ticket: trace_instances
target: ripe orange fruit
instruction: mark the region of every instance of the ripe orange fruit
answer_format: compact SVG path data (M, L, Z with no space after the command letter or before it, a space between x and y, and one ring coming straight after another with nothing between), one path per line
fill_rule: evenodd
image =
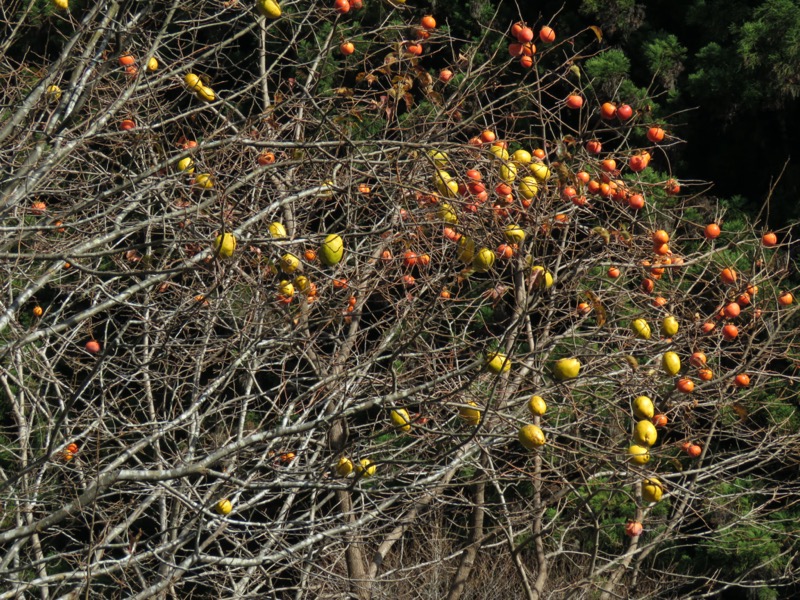
M707 334L711 332L715 329L716 325L712 322L706 322L701 326L701 330L702 332Z
M257 160L258 164L263 166L272 164L276 161L275 155L270 151L266 150L259 154Z
M95 340L91 340L86 343L85 348L89 353L95 354L99 353L101 349L100 343Z
M659 143L664 140L665 135L665 131L659 127L655 126L649 128L647 134L647 139L653 143Z
M312 249L308 249L304 251L304 257L306 261L311 262L315 261L317 257L317 254L315 250Z
M543 26L540 30L539 37L543 43L551 43L555 41L556 37L555 31L551 27L547 26Z
M432 30L435 29L437 24L436 21L432 15L427 15L422 17L420 23L422 27L428 30Z
M352 55L355 51L355 45L351 42L347 41L340 44L340 51L343 55L347 56Z
M793 300L793 295L788 292L784 292L779 296L778 301L780 305L785 306L792 304Z
M734 382L737 387L741 388L748 387L750 383L750 376L744 373L740 374L736 375Z
M412 267L416 265L418 260L418 255L414 252L409 250L404 253L404 264L408 267Z
M740 306L736 302L732 302L725 306L723 310L725 317L732 319L738 317L740 313Z
M690 360L690 365L700 368L704 367L707 363L707 358L705 354L701 351L696 351L691 355Z
M659 427L666 427L668 420L667 416L663 413L659 413L654 415L652 419L654 426Z
M690 444L686 451L690 457L695 458L699 457L702 452L701 446L694 444Z
M669 234L664 230L659 230L653 233L653 241L654 245L659 245L668 243L670 239Z
M583 104L583 97L577 94L572 94L567 97L566 102L567 107L571 109L576 110L581 108Z
M496 140L496 136L494 132L490 130L484 130L480 135L480 139L485 143L491 143Z
M732 324L728 324L723 327L722 333L725 340L730 341L734 340L738 335L738 328Z
M34 307L32 311L34 316L38 318L42 316L43 315L43 311L42 307L38 305Z
M692 393L694 389L694 383L690 379L686 378L682 378L677 381L676 388L683 393Z
M652 302L653 306L659 308L664 306L667 304L667 300L663 297L662 296L658 296L654 298Z
M451 293L445 288L441 290L440 294L440 298L445 299L450 299L451 297Z
M118 59L120 65L125 67L135 65L135 59L133 55L129 54L123 54Z
M721 273L720 276L723 282L727 284L734 284L737 280L737 275L735 271L731 268L724 268Z
M590 311L591 313L591 308L589 304L585 302L582 302L578 304L577 311L580 315L585 315L589 314Z
M711 223L706 226L704 230L704 234L707 239L716 239L721 234L721 230L719 226L715 223Z
M612 267L608 269L608 273L607 273L610 278L618 278L620 275L620 271L617 267Z
M775 233L769 232L762 235L762 242L764 246L769 247L774 247L777 243L777 237Z
M600 110L600 114L601 118L609 120L614 118L616 114L617 109L616 105L610 102L606 102L601 105Z
M698 374L699 378L703 381L710 381L713 377L713 371L708 368L703 368L698 370Z
M651 279L646 278L642 281L641 288L645 293L651 293L654 289L655 282Z

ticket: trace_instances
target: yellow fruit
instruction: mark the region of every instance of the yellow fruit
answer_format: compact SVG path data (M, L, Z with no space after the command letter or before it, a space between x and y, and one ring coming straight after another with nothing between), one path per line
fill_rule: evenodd
M515 224L510 224L505 227L504 234L508 242L513 243L521 244L524 240L526 236L525 232L519 225Z
M228 258L232 256L236 247L236 237L231 233L224 233L217 236L214 245L214 250L221 258Z
M531 163L532 159L531 153L526 150L522 149L517 149L513 154L511 158L514 162L524 165Z
M69 8L68 0L53 0L54 5L58 8L64 10L68 10Z
M644 319L637 319L632 322L631 327L634 332L638 337L642 339L649 340L651 336L651 331L649 326Z
M459 260L465 263L471 263L473 260L475 249L474 241L466 236L462 236L458 243Z
M215 94L212 88L205 86L201 85L196 91L197 97L205 101L210 102L215 101Z
M395 409L390 412L390 417L393 424L403 432L409 432L411 429L411 419L406 409L401 408Z
M349 458L345 457L341 457L338 462L335 468L336 474L341 477L346 477L354 470L354 466L352 462Z
M324 188L316 195L320 198L331 198L333 195L334 182L332 180L328 180L323 183L321 187ZM301 160L303 157L302 150L299 150L299 155L297 150L295 150L292 156L293 160Z
M529 168L534 178L540 183L546 181L550 176L550 170L547 166L542 163L537 163L535 162L530 164Z
M634 444L628 448L628 453L630 457L631 462L639 465L643 465L649 462L650 458L649 449L643 446Z
M546 442L545 436L542 430L536 425L528 424L519 429L518 436L519 442L528 450L533 450L544 445Z
M57 103L60 99L62 95L62 91L58 85L51 85L47 87L45 95L48 102L53 103Z
M562 358L556 362L553 369L555 377L560 380L566 380L575 378L578 376L581 366L580 361L576 358Z
M177 164L178 169L183 172L190 174L194 173L194 165L193 161L190 157L186 157L181 159Z
M517 167L514 163L510 162L505 162L500 166L499 173L500 177L504 182L509 183L513 182L516 178L517 174Z
M211 175L207 173L199 174L195 179L195 185L200 188L205 189L211 189L214 187L214 183L213 179Z
M547 407L545 400L541 396L535 395L530 398L528 402L528 408L532 416L542 416L546 413Z
M493 251L484 247L479 250L475 255L472 262L473 267L476 272L487 272L492 266L495 259L495 255Z
M295 277L293 283L295 287L303 293L309 292L310 288L310 280L306 277L302 275L298 275L300 276Z
M279 222L273 222L268 226L268 230L272 238L286 238L287 234L286 230L283 224Z
M662 367L667 374L672 375L676 375L680 370L681 366L681 362L679 356L675 352L669 351L664 353L662 357Z
M434 184L438 192L445 198L453 198L457 196L458 192L458 182L446 171L442 170L438 170L434 176Z
M667 337L672 337L678 332L679 328L679 324L677 320L674 316L666 316L662 322L662 327L661 327L663 334Z
M446 222L446 223L453 224L457 223L458 219L454 208L448 203L443 203L439 206L438 213L439 218Z
M506 149L501 146L492 145L489 150L494 156L502 161L508 161L510 157Z
M218 514L225 515L229 514L232 510L232 503L227 499L222 499L216 504L215 509Z
M648 503L653 502L658 502L661 500L664 490L663 485L657 478L646 478L642 484L642 497L644 501Z
M270 19L278 19L281 15L281 8L276 0L257 0L257 9L260 14Z
M294 287L292 283L286 280L281 280L278 287L278 293L287 298L292 298L295 292Z
M534 177L526 176L521 178L518 185L521 196L526 199L531 199L535 197L539 189L537 181Z
M481 422L482 412L476 407L478 406L475 402L469 401L467 403L470 407L461 407L459 410L459 417L471 425L477 425Z
M443 169L447 167L448 163L448 155L444 152L436 150L430 150L427 154L433 161L436 169Z
M650 419L653 417L655 410L652 400L646 396L639 396L634 400L633 407L635 416L640 419Z
M150 57L147 63L146 67L148 71L153 72L157 70L159 66L158 60L154 57Z
M188 89L192 91L197 91L204 85L200 79L197 75L192 73L188 73L184 78L184 82Z
M501 373L509 371L511 367L511 360L504 354L497 352L491 352L486 357L486 365L489 370L495 373Z
M329 267L339 263L342 259L344 251L343 239L338 234L329 234L325 239L320 247L319 256L322 262Z
M651 421L647 420L641 420L635 425L634 437L639 444L649 447L655 444L657 437L657 432L655 427Z
M357 467L358 474L364 477L370 477L376 473L377 466L368 459L361 459Z
M282 256L279 261L279 266L282 271L287 274L291 274L297 270L300 266L300 261L294 254L288 253Z
M532 274L536 275L535 274L540 271L543 272L543 276L541 275L538 276L538 287L541 289L547 289L551 288L554 282L552 274L541 266L533 266L531 270Z

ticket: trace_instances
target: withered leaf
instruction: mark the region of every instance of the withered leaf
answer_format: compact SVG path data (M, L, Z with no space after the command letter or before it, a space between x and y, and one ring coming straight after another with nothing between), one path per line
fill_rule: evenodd
M599 298L592 290L586 290L584 293L587 298L591 301L595 314L596 323L598 327L604 326L607 320L607 312Z

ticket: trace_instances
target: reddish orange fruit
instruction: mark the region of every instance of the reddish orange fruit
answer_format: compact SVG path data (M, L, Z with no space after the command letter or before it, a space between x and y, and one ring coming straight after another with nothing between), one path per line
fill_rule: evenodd
M736 302L732 302L724 307L723 311L726 318L732 319L738 317L740 313L740 306Z
M687 378L682 378L677 381L676 387L680 392L685 393L692 393L694 389L694 382Z
M664 140L665 135L665 131L659 127L655 126L649 128L647 134L647 139L653 143L659 143Z
M690 444L686 450L686 452L690 457L695 458L699 457L702 452L701 446L694 444Z
M780 305L785 306L792 304L793 300L793 295L788 292L784 292L779 296L778 301Z
M734 340L738 335L738 328L731 324L729 324L724 326L722 331L724 339L728 341Z
M652 421L655 426L661 428L665 427L668 423L668 419L666 415L662 413L658 413L653 416Z
M420 25L427 30L431 30L435 29L437 24L435 18L431 15L426 15L421 18Z
M778 240L776 234L771 232L767 232L762 237L762 242L764 246L768 247L772 247L776 245Z
M601 118L609 120L614 118L616 114L617 109L616 105L610 102L606 102L601 105L600 110L600 114Z
M715 223L711 223L706 226L704 230L704 234L707 239L716 239L721 234L721 230L719 226Z
M584 102L583 97L577 94L572 94L567 97L566 102L567 107L571 109L576 110L581 108Z
M556 37L555 31L551 27L547 26L543 26L540 30L539 35L540 40L544 43L551 43L555 41Z
M607 273L609 277L615 279L619 277L621 273L619 269L615 267L610 267L612 268L609 268Z
M731 268L726 268L721 271L720 276L723 282L727 284L734 284L737 280L737 275L735 271Z
M669 234L664 230L659 230L654 232L652 237L654 245L659 245L668 243L670 239Z
M627 521L625 528L625 532L627 536L632 537L637 537L641 535L643 531L643 526L640 522L634 521Z
M86 343L85 348L89 353L95 354L99 353L101 349L100 343L95 340L91 340Z
M655 282L651 279L647 278L642 281L641 286L642 291L646 293L651 293L654 289Z
M708 368L703 368L698 370L698 374L699 378L703 381L710 381L713 377L713 371Z
M695 367L700 368L704 367L707 363L707 358L705 354L701 351L696 351L691 355L690 360L690 364Z
M734 382L736 386L740 388L747 387L750 385L750 378L748 374L744 373L741 373L735 376Z

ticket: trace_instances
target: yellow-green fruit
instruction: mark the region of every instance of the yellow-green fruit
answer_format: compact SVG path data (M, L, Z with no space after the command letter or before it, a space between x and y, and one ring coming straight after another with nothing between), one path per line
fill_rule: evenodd
M68 0L53 0L54 5L58 8L64 10L68 10L69 8Z
M533 176L526 176L521 178L518 185L520 194L526 199L531 199L535 197L539 189L537 181Z
M650 456L648 447L643 446L634 444L628 448L628 453L630 457L631 462L639 465L643 465L650 461Z
M368 459L361 459L358 464L357 469L358 473L363 477L370 477L374 475L376 471L377 466Z
M442 203L439 207L438 211L438 215L440 219L447 223L451 224L455 224L458 222L458 218L454 208L448 203Z
M649 340L651 336L651 331L649 326L644 319L637 319L632 322L631 327L634 332L638 337L642 339Z
M216 504L215 509L218 514L225 515L229 514L232 510L232 503L227 499L222 499Z
M550 170L547 166L542 163L534 162L530 164L529 168L532 174L537 181L541 183L547 180L550 176Z
M508 161L510 157L506 149L501 146L492 145L489 150L495 157L503 161Z
M436 150L431 150L426 154L433 160L434 164L437 169L443 169L447 167L448 163L448 155L444 152Z
M150 57L148 60L147 65L146 67L149 72L153 72L157 70L159 66L158 60L154 57Z
M548 289L552 287L554 282L552 274L541 266L533 266L531 270L534 275L538 272L542 272L542 274L538 275L538 284L537 284L540 289Z
M528 402L528 408L532 416L542 416L546 413L547 407L545 400L541 396L535 395L530 398Z
M489 370L495 373L501 373L509 371L511 367L511 360L504 354L498 352L494 352L486 355L486 365Z
M221 258L228 258L232 256L236 247L236 237L231 233L224 233L217 236L214 245L214 250Z
M531 163L532 159L531 153L526 150L522 149L517 149L513 154L511 158L514 162L524 165Z
M475 249L475 245L473 240L465 236L462 236L458 243L458 252L459 260L465 263L471 263L473 260Z
M211 189L214 187L214 183L213 179L211 175L207 173L203 173L196 176L195 181L195 185L200 188L205 189Z
M663 334L667 337L672 337L678 332L679 328L679 324L677 320L674 316L666 316L662 322L662 330Z
M354 469L353 462L349 458L345 457L341 457L338 462L335 468L336 474L341 477L347 477Z
M513 182L516 178L517 174L517 167L514 163L510 162L505 162L500 166L499 173L500 177L504 182L509 183Z
M633 403L633 410L636 417L640 419L650 419L653 417L655 410L652 400L648 397L643 395L636 398Z
M286 238L287 234L286 230L283 224L279 222L273 222L268 226L268 230L272 238Z
M519 429L518 436L519 442L528 450L533 450L544 445L546 442L545 436L542 430L536 425L528 424Z
M281 15L281 10L280 6L276 0L257 0L257 8L259 13L264 16L271 19L278 19Z
M188 73L184 78L184 82L187 87L192 91L197 91L204 85L200 79L197 75L192 73Z
M179 170L188 174L194 173L194 162L190 157L186 157L177 162L177 166Z
M318 192L317 197L322 198L331 198L333 195L334 182L331 180L327 180L320 186L324 189ZM295 160L301 160L303 157L303 153L302 149L294 150L292 157Z
M300 260L294 255L290 253L287 253L280 258L279 262L279 266L282 271L287 274L291 274L297 270L300 266Z
M520 244L524 241L526 235L523 229L519 225L515 224L510 224L505 227L504 232L505 237L509 243L513 243Z
M201 85L196 91L197 97L204 101L211 102L215 100L215 94L212 88L205 86Z
M310 280L306 276L300 275L295 277L293 281L294 286L303 293L307 293L310 289Z
M58 85L51 85L47 87L45 94L48 102L53 103L57 103L60 99L62 95L62 91Z
M442 170L438 170L434 176L434 183L437 190L443 197L450 198L456 197L458 193L458 182L446 171Z
M295 292L294 287L292 283L286 280L282 280L279 284L278 289L279 294L287 298L292 298Z
M411 419L406 409L400 408L399 409L395 409L390 412L390 416L391 420L396 427L405 432L409 432L411 429Z
M329 267L339 263L342 259L344 251L343 239L338 234L329 234L325 239L320 247L319 256L322 262Z
M467 401L468 407L461 407L459 410L459 417L471 425L477 425L480 423L482 416L482 412L477 407L478 405L472 401Z
M681 366L681 362L679 356L675 352L669 351L664 353L662 357L662 367L667 374L672 375L676 375L680 370Z
M563 358L555 362L553 370L555 377L561 381L575 378L578 376L581 366L580 361L576 358Z
M639 420L635 427L634 436L637 442L641 445L649 447L655 444L657 437L657 432L655 427L651 421L647 420Z
M487 272L492 266L495 259L495 255L493 251L483 246L475 255L472 262L474 270L478 272Z
M647 478L642 483L642 497L644 501L648 503L654 502L658 502L661 500L664 490L663 485L657 478Z

